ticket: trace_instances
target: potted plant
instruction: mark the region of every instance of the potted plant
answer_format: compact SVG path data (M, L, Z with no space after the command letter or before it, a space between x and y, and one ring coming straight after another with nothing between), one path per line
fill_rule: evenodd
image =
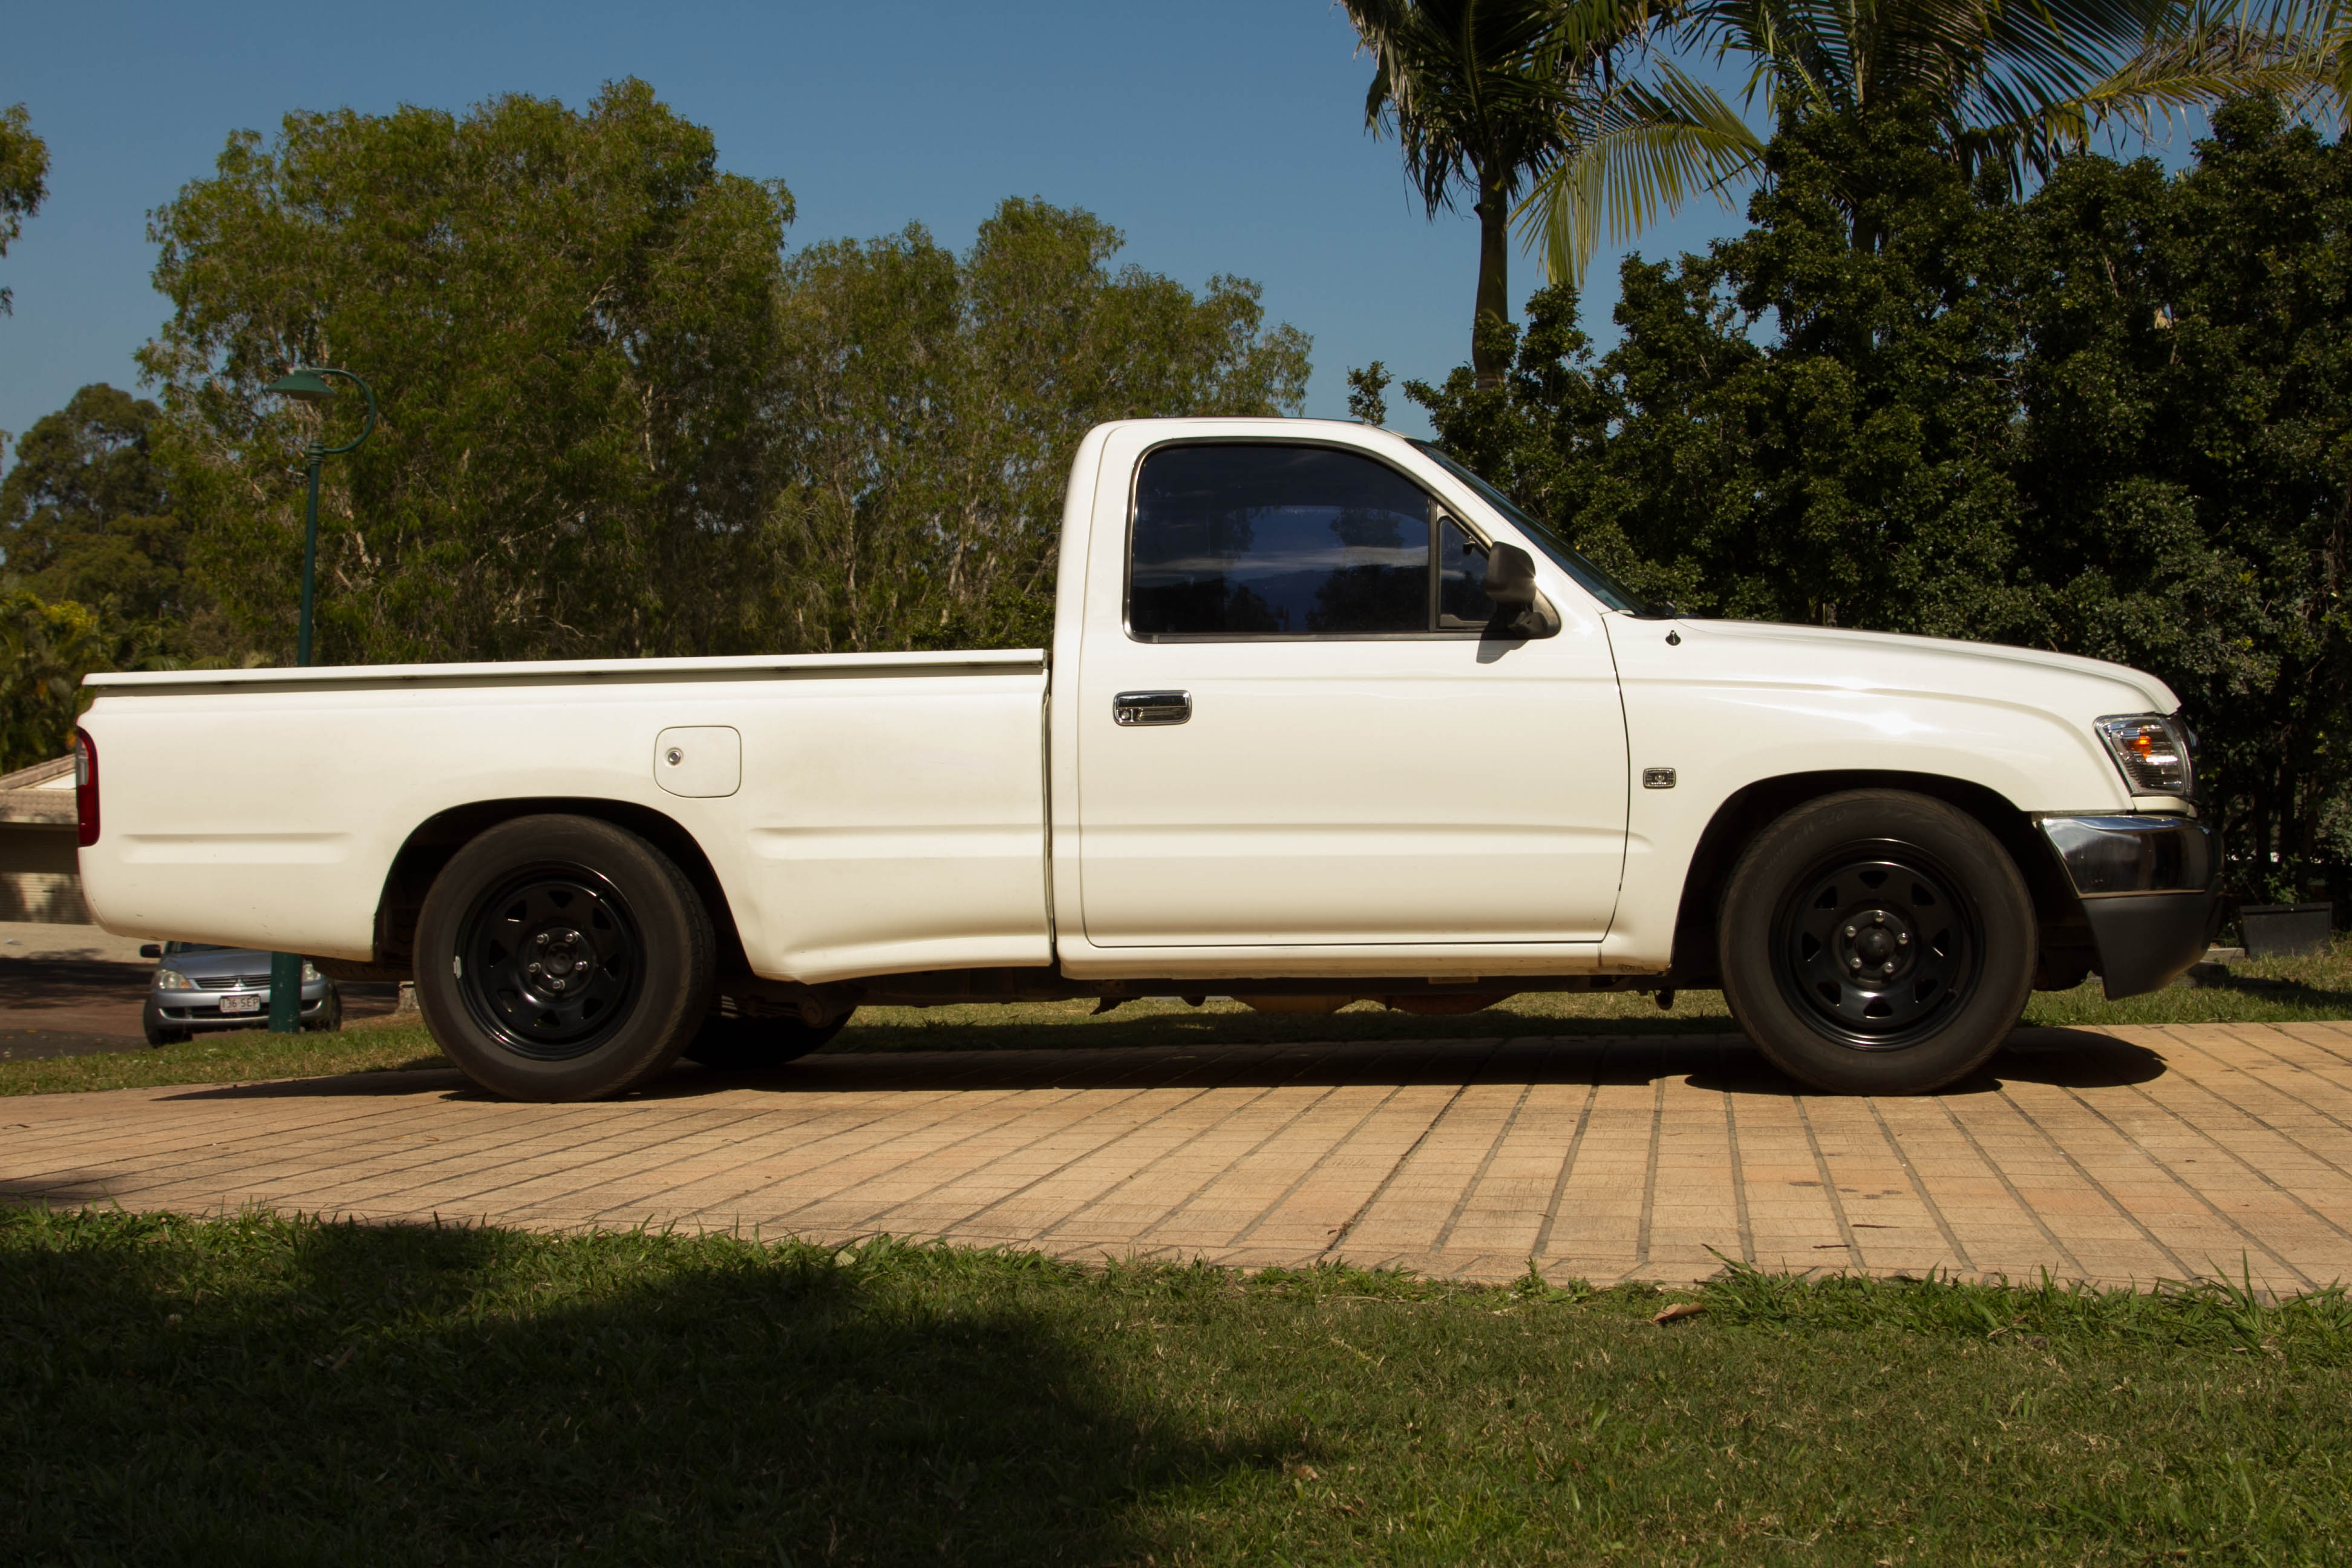
M2260 891L2273 901L2241 905L2239 916L2245 951L2250 959L2297 956L2326 951L2332 930L2332 901L2294 901L2300 879L2292 874L2295 868L2281 865L2263 883Z

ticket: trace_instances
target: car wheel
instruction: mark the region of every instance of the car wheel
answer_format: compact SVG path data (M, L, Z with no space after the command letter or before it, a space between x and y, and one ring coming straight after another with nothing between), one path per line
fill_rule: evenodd
M339 1032L342 1026L342 1017L339 990L331 983L326 991L320 1011L314 1016L303 1021L302 1029L310 1032Z
M733 1072L759 1070L786 1063L818 1049L838 1035L848 1020L848 1014L824 1026L812 1026L796 1018L723 1016L715 1014L707 1018L683 1054L688 1058L716 1069Z
M2038 941L2032 899L2011 857L1985 826L1950 805L1905 792L1866 789L1824 797L1792 809L1761 832L1735 865L1722 904L1718 956L1727 1000L1740 1026L1777 1067L1811 1086L1832 1092L1916 1095L1948 1085L1981 1066L2016 1025L2030 993Z
M519 1100L574 1100L618 1095L653 1078L674 1061L709 1010L716 941L708 911L678 868L642 837L608 823L571 815L520 817L489 829L461 848L435 880L419 912L415 996L428 1027L451 1061L483 1089Z
M164 1022L158 1005L151 995L142 1008L142 1034L151 1047L185 1042L192 1037L192 1031L183 1027L171 1026Z

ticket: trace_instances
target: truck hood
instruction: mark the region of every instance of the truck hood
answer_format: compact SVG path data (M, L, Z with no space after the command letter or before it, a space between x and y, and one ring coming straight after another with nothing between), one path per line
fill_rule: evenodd
M2077 710L2086 702L2103 712L2176 712L2180 700L2165 682L2133 668L2083 657L1987 643L1778 623L1706 620L1675 622L1685 637L1699 642L1715 658L1737 662L1748 677L1770 683L1811 684L1855 689L1924 691Z

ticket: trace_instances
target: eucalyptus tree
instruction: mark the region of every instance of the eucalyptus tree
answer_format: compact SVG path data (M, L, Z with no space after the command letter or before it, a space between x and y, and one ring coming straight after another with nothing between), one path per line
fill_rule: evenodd
M1521 192L1578 150L1579 129L1606 95L1619 55L1639 37L1650 0L1343 0L1375 68L1365 106L1367 127L1396 135L1410 181L1432 218L1467 194L1480 226L1480 257L1472 331L1472 365L1480 386L1496 385L1507 368L1509 351L1495 330L1507 320L1509 225Z
M1696 193L1727 194L1765 174L1768 140L1777 128L1828 116L1866 118L1889 113L1922 119L1941 151L1970 176L1989 169L2014 191L2103 132L2146 134L2165 118L2254 90L2305 96L2316 84L2313 16L2292 0L1853 0L1832 5L1800 0L1656 0L1651 48L1638 69L1575 105L1574 153L1548 165L1520 215L1540 237L1554 279L1578 279L1602 236L1621 243ZM1683 62L1707 56L1746 70L1736 96L1698 79ZM1619 0L1569 0L1563 10L1609 16Z
M273 142L246 131L230 137L212 176L192 182L152 216L156 285L173 310L140 361L163 392L158 439L195 560L235 636L224 653L289 653L302 536L300 487L288 462L318 416L278 405L264 389L297 363L341 365L367 376L382 402L382 425L367 446L331 470L321 506L319 633L328 662L695 653L725 647L746 585L735 557L766 500L766 384L778 336L772 305L793 203L782 184L721 172L710 132L674 114L642 80L610 83L583 111L520 94L494 98L462 115L410 106L379 117L349 110L289 113Z
M46 197L48 154L45 142L32 132L26 106L20 103L0 110L0 258L5 258L9 245L19 236L23 220L36 214ZM0 314L11 313L12 290L0 286Z
M960 258L917 226L880 239L815 244L791 258L776 299L781 342L768 414L775 439L776 490L746 570L767 588L747 632L763 648L818 652L979 646L1038 646L1049 639L1059 522L1070 462L1087 427L1101 421L1143 416L1297 414L1304 396L1309 341L1290 326L1266 322L1255 284L1218 275L1202 293L1135 266L1113 267L1124 237L1086 211L1016 197L1002 203Z

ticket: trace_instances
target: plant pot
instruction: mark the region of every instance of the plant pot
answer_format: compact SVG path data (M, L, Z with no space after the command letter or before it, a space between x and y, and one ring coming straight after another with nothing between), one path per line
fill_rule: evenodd
M2309 903L2242 907L2239 912L2247 956L2251 959L2297 956L2326 952L2328 946L2332 929L2332 902Z

